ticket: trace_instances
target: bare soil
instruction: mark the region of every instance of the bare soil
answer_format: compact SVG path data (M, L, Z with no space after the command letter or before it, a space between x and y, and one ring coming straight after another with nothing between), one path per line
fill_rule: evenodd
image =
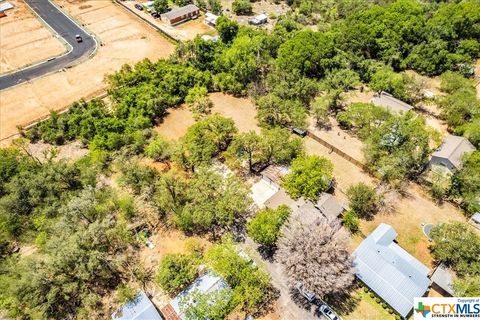
M264 0L251 2L253 8L253 12L251 16L238 15L234 14L232 10L232 4L234 0L220 0L223 8L223 14L232 19L244 25L248 25L248 20L260 14L265 13L268 17L268 22L260 27L268 30L272 30L275 24L278 17L284 14L289 10L289 6L285 3L276 4L272 1L268 0Z
M57 38L53 32L39 19L34 14L28 6L22 0L8 0L14 7L13 9L6 11L7 16L0 19L0 50L1 54L0 59L0 74L6 73L43 61L47 59L61 54L67 51L67 47L62 40Z
M162 21L160 18L155 19L147 12L145 10L141 11L135 8L135 4L141 4L146 1L126 1L122 3L130 8L140 16L156 25L163 31L175 39L182 41L192 40L198 35L208 35L213 36L217 34L217 31L212 27L204 23L204 15L203 13L196 19L185 22L175 26L172 26L167 22Z
M252 130L259 132L260 130L257 124L256 115L256 110L255 106L251 100L246 98L239 98L229 95L221 93L213 93L208 95L214 104L212 111L212 113L217 113L225 117L233 119L240 132L246 132ZM192 114L186 105L183 105L174 109L170 109L167 116L163 120L155 129L159 133L166 138L170 140L175 140L186 134L188 128L195 123Z
M117 70L124 64L132 64L146 58L153 60L168 57L174 50L174 45L145 23L121 7L108 0L72 2L62 0L56 2L72 16L83 24L87 29L95 34L101 43L95 56L84 62L63 72L58 72L9 89L0 93L0 140L18 132L16 126L29 124L48 115L51 110L61 110L66 108L72 103L82 98L88 99L97 96L105 91L107 85L104 80L104 76Z

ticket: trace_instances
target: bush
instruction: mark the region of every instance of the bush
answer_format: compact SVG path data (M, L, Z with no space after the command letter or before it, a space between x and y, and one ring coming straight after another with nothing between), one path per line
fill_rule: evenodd
M179 254L167 254L162 260L160 264L156 280L160 287L168 293L172 295L178 292L192 282L197 277L198 260L191 255Z
M385 309L387 309L387 307L388 307L386 303L382 303L382 307Z
M368 295L372 298L376 297L374 296L376 295L372 292Z
M360 218L366 218L373 215L376 211L378 198L374 188L367 185L363 183L359 183L352 186L347 189L347 195L349 199L349 205L352 211L356 213Z
M381 301L381 299L377 297L376 299L375 297L375 302L378 303L382 302Z
M355 211L351 210L349 210L344 214L342 218L343 226L347 229L352 233L356 233L358 231L359 227L359 220Z
M393 314L394 312L392 309L388 309L388 312L389 314Z
M158 136L160 137L157 137L149 143L145 149L145 154L150 158L151 158L156 161L162 161L167 160L170 158L171 154L171 147L169 142L164 139L165 138Z
M368 293L369 291L370 290L366 287L363 288L363 289L365 293Z
M247 0L235 0L232 4L232 10L235 14L240 15L248 15L252 13L252 7L251 3Z

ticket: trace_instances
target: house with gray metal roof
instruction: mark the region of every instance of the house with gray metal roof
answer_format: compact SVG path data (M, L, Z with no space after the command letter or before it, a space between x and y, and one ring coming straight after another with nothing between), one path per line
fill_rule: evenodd
M385 108L391 112L397 114L401 113L405 113L414 108L410 105L392 96L392 95L382 91L381 93L375 94L371 101L374 104Z
M146 319L151 320L163 320L159 313L151 301L142 290L134 298L112 314L111 317L114 320L142 320Z
M398 245L395 241L397 234L395 230L389 225L382 223L368 236L354 252L354 267L357 278L364 283L400 315L405 318L410 314L413 308L414 301L414 297L422 297L426 292L430 283L428 276L429 272L428 268Z
M452 172L460 168L461 168L463 156L467 153L476 150L475 148L466 138L458 136L452 135L448 135L444 140L443 144L433 153L430 161L430 165L437 165L444 166Z
M220 277L211 272L208 272L196 279L192 284L177 295L171 302L171 303L164 307L161 311L164 316L166 320L184 320L185 318L184 312L185 306L191 305L197 303L193 300L192 296L195 292L199 292L203 294L207 294L215 292L224 289L229 288L228 284Z

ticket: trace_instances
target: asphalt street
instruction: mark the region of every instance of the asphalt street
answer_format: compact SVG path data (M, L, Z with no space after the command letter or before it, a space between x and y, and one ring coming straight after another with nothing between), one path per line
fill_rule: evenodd
M75 23L54 5L48 0L24 0L36 13L72 47L72 50L67 54L15 72L0 77L0 90L6 89L13 86L39 77L44 75L73 65L79 60L89 56L95 50L96 44L94 38ZM78 43L75 38L76 35L81 35L83 42Z

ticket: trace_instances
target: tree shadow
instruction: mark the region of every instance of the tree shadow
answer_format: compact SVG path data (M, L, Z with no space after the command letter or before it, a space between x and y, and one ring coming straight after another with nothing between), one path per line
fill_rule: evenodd
M345 292L337 293L325 296L324 301L329 305L337 312L343 314L348 314L354 311L361 299L360 297L352 294L356 288L358 290L358 286L355 285L349 290Z
M316 308L317 306L316 299L312 302L308 301L296 288L290 287L289 289L289 293L292 300L296 305L303 309L310 311L312 311L312 308Z
M260 245L257 250L262 258L270 263L276 262L275 261L275 255L277 248L276 246L266 246Z
M280 290L272 286L268 290L266 302L259 306L257 311L251 315L255 318L260 318L267 315L267 314L272 313L275 311L276 306L276 302L280 296Z

